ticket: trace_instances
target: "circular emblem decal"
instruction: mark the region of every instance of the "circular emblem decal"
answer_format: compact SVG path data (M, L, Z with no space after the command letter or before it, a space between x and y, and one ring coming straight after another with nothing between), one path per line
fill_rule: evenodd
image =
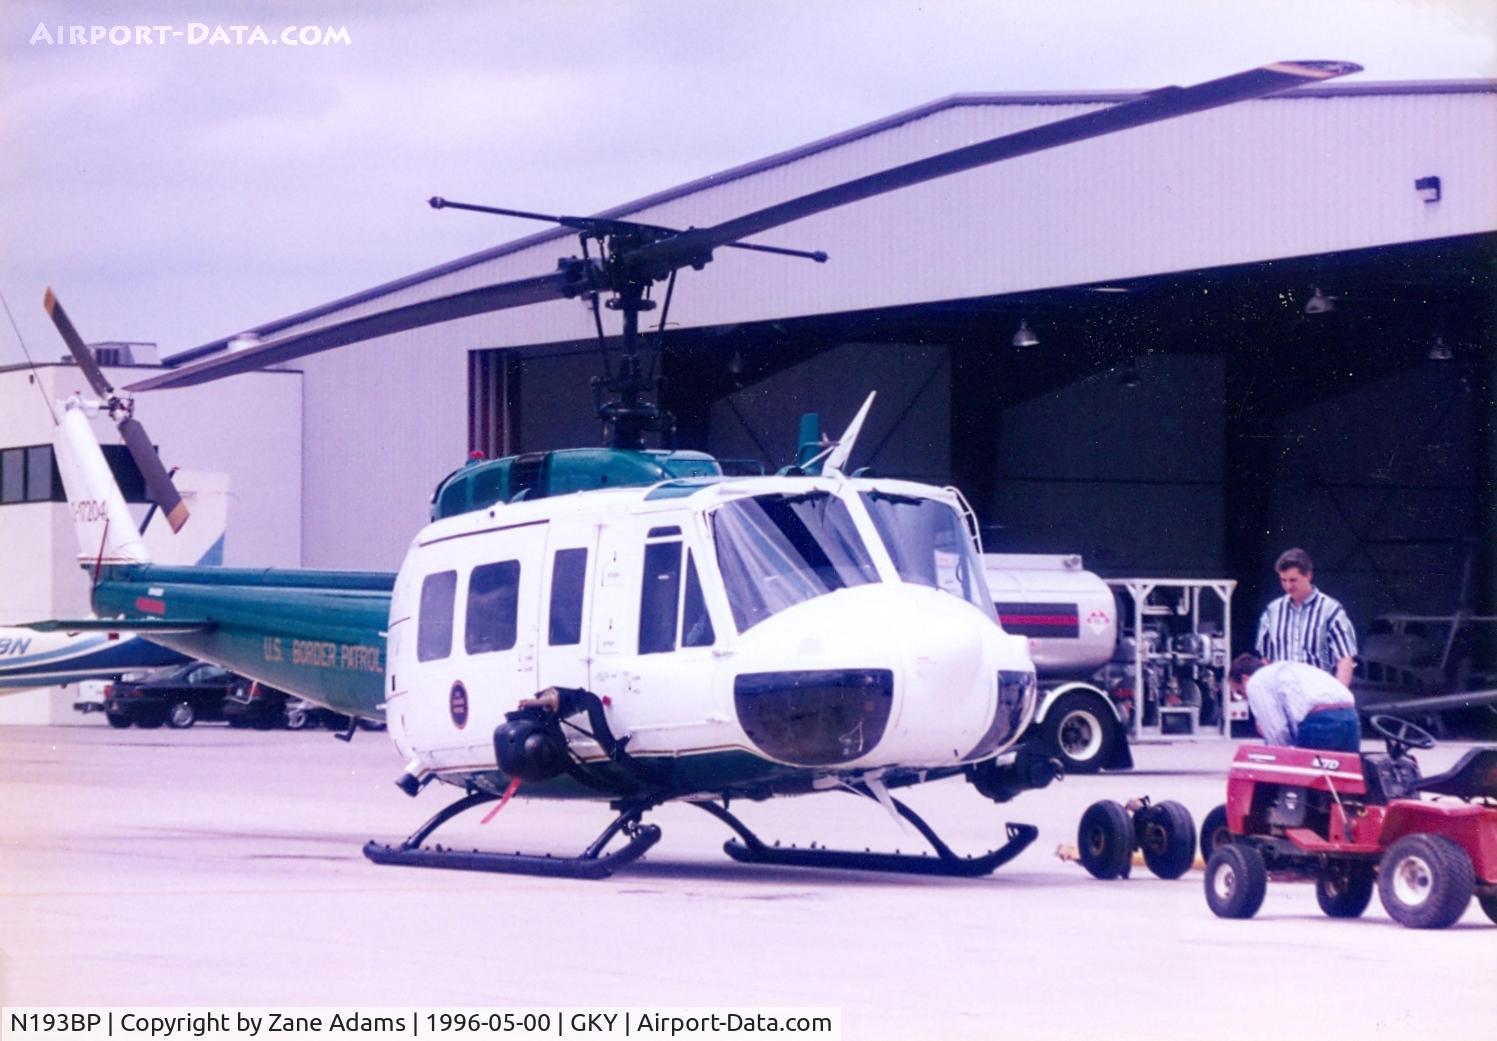
M453 682L449 696L449 709L452 720L457 728L462 729L466 724L469 713L469 706L468 695L465 687L461 681Z

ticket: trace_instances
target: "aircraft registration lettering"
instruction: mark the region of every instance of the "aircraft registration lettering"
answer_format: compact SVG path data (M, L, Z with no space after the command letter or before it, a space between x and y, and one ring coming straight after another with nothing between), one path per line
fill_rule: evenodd
M18 655L26 652L33 639L29 638L0 638L0 655Z

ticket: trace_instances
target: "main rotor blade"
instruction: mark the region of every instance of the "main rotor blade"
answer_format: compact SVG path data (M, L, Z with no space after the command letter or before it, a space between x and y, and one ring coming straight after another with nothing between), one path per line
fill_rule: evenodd
M178 492L149 437L140 423L133 418L126 418L118 424L119 431L131 455L144 477L149 495L162 511L174 532L178 532L188 519L189 511Z
M1282 91L1295 86L1362 71L1355 63L1330 61L1280 62L1187 87L1165 87L1131 101L948 151L813 192L706 228L688 230L678 237L643 246L629 254L630 265L644 274L660 278L659 271L700 261L705 251L837 207L955 173L1148 124Z
M579 263L546 275L483 287L364 316L305 332L267 341L223 354L131 384L127 389L137 391L190 386L292 360L345 345L473 315L570 297L589 288Z
M50 286L44 294L44 306L63 339L76 363L97 395L106 401L114 396L114 389L105 376L94 357L71 322Z

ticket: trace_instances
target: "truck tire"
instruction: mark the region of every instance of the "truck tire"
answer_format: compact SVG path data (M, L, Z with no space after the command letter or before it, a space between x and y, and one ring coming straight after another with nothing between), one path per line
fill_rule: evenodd
M1083 814L1078 831L1078 856L1083 867L1097 879L1108 880L1127 875L1131 866L1132 850L1132 829L1126 810L1118 802L1103 800L1091 805Z
M1446 928L1459 919L1468 905L1474 892L1474 871L1470 858L1462 847L1443 837L1425 834L1410 834L1396 841L1383 856L1378 872L1378 889L1383 906L1394 920L1407 927L1430 929Z
M1196 844L1196 831L1194 822L1188 810L1178 802L1166 801L1145 807L1135 814L1134 823L1140 848L1146 865L1159 878L1169 880L1177 879L1190 869L1195 860Z
M1073 691L1062 696L1051 706L1044 720L1044 739L1051 750L1061 761L1067 773L1095 773L1111 760L1118 737L1116 722L1109 708L1098 695Z
M1266 894L1267 870L1262 856L1256 848L1247 844L1233 843L1219 849L1208 860L1205 873L1205 895L1209 907L1219 918L1244 919L1253 917L1260 908Z
M196 711L189 700L181 700L173 703L168 708L166 716L166 724L173 729L185 729L193 726L196 720Z
M1320 907L1327 916L1337 918L1356 918L1363 914L1371 900L1376 883L1374 867L1371 862L1331 859L1316 878L1316 897Z

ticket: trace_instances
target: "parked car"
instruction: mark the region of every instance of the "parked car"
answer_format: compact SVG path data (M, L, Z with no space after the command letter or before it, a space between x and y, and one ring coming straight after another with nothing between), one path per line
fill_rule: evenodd
M223 700L234 690L248 687L249 681L218 666L201 662L193 662L141 681L115 683L106 688L104 705L106 717L112 727L123 728L135 725L145 728L155 728L165 725L175 728L188 728L199 720L223 720Z
M223 699L222 714L231 727L251 727L264 730L277 728L287 723L289 702L296 701L275 688L256 682L246 680L233 688Z

